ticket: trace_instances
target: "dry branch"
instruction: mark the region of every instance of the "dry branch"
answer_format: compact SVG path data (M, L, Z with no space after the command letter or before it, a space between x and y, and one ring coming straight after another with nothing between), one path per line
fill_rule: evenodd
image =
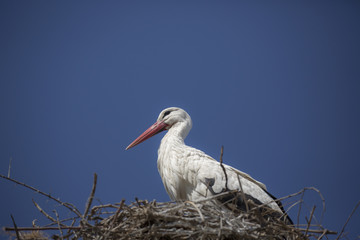
M38 210L47 218L51 221L56 223L58 221L56 220L43 210L32 198L33 203Z
M336 240L340 239L340 238L342 235L345 229L345 228L352 216L355 212L359 206L360 205L360 201L359 201L354 208L349 216L341 230L341 231L336 239Z
M224 173L225 177L225 191L226 191L230 190L228 188L228 178L227 173L224 166L223 165L223 152L224 146L221 147L220 160L220 165Z
M98 174L94 173L94 177L92 189L91 193L87 201L84 213L83 218L86 218L89 210L91 206L94 196L96 188L97 182L97 175Z
M14 226L14 230L16 234L17 238L18 239L22 239L20 237L19 230L20 229L18 229L13 216L11 215L10 215Z
M74 213L79 217L81 217L81 214L77 208L73 205L72 204L60 201L60 200L53 197L49 194L43 192L33 187L19 181L5 176L0 174L0 177L13 182L17 184L25 187L35 192L47 197L65 207L69 209L70 211Z

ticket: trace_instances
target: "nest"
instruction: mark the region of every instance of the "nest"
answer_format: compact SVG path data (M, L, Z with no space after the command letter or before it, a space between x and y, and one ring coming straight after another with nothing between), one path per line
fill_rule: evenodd
M237 214L222 207L210 204L206 201L196 203L192 202L174 203L170 202L162 203L143 201L138 201L128 206L123 204L108 206L105 208L112 208L117 211L111 216L100 221L96 224L75 233L83 238L96 239L270 239L307 239L307 237L299 231L280 220L269 220L264 218L264 216L255 211ZM100 216L105 209L101 206L93 209L96 216Z
M55 209L50 215L35 202L34 203L38 210L51 222L43 226L37 226L33 223L33 227L18 227L13 219L14 227L6 227L4 231L11 231L12 236L18 239L120 239L308 239L312 238L321 239L328 235L337 233L328 230L317 224L311 224L315 207L307 219L307 224L302 228L293 225L289 225L284 216L274 216L271 209L265 206L247 207L245 211L234 207L234 199L238 196L232 192L224 193L196 202L166 202L160 203L155 201L137 200L127 205L124 200L119 203L100 205L91 207L96 187L96 174L94 180L93 188L87 202L84 213L80 212L74 205L63 202L39 190L10 178L1 176L6 179L26 187L59 203L61 208L65 208L75 216L65 219L60 219L59 215ZM312 187L286 197L303 196L306 190L317 190ZM50 237L45 232L50 230L55 233ZM230 201L220 203L220 199L226 198ZM302 202L298 200L295 205Z

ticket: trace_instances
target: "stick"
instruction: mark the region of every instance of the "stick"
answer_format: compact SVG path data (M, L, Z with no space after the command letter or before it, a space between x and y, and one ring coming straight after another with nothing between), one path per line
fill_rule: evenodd
M118 208L115 214L110 226L112 227L114 226L117 219L120 213L120 212L122 209L125 202L125 199L122 199L122 200L119 207Z
M96 188L97 182L97 175L98 174L94 173L93 185L92 188L91 193L87 201L85 209L83 216L84 220L87 216L92 203L94 196Z
M12 161L12 157L10 157L8 171L8 178L10 178L11 166Z
M185 203L191 204L197 211L198 212L200 217L203 223L205 220L202 213L201 213L200 209L196 206L194 202L190 201L185 201Z
M303 200L303 196L304 198L305 191L303 191L301 196L301 200L299 206L297 218L297 226L299 226L300 222L300 216Z
M5 227L4 230L7 231L16 231L17 228L17 231L32 231L49 230L59 230L59 227L17 227L15 230L15 227ZM78 226L77 226L62 226L61 229L67 229L78 230L82 228Z
M359 201L354 208L349 216L347 220L342 228L341 232L340 233L336 239L337 240L340 238L344 231L346 226L348 223L350 219L355 212L359 205L360 205L360 201Z
M327 231L326 228L317 240L320 240L326 235Z
M81 214L72 204L63 202L53 197L49 194L43 192L33 187L21 182L11 178L5 176L0 174L0 177L13 182L17 184L21 185L31 190L47 197L53 200L63 206L67 208L78 216L81 217Z
M312 219L315 209L316 206L315 205L312 209L308 223L306 230L304 235L306 236L308 232Z
M308 232L311 233L320 233L318 234L322 233L322 235L325 231L325 234L337 234L337 232L328 230L326 229L323 230L319 229L321 230L312 229L308 229ZM294 228L301 231L306 231L306 229L302 228Z
M225 191L228 191L229 190L227 186L228 182L228 177L224 166L223 165L223 152L224 146L221 147L220 161L220 165L222 168L225 175L225 181L226 179L225 186Z
M276 201L281 201L285 199L286 199L302 194L301 199L299 202L301 208L301 203L303 202L303 198L305 191L309 190L313 190L313 191L317 192L320 197L322 201L323 208L321 216L321 220L323 217L324 213L326 210L325 204L325 200L323 196L319 190L314 187L306 187L297 192L286 196L285 197L277 198ZM261 206L265 205L271 202L275 202L275 200L272 200L272 201L262 204ZM298 221L297 225L299 225L299 212L298 215Z
M14 231L15 229L16 235L18 240L21 240L19 232L19 229L18 229L13 216L11 215L10 214L14 227Z
M62 231L59 219L59 216L56 210L53 210L53 211L55 214L57 219L58 229L60 232L60 236L62 240L64 239L63 235L63 231Z
M32 200L37 209L46 217L53 222L57 222L57 221L43 210L34 200L33 198Z
M302 201L304 200L300 200L298 201L297 201L294 203L289 207L287 209L281 216L281 217L285 217L283 216L288 215L288 213L291 209ZM299 226L299 223L296 225Z
M135 196L135 200L139 208L140 206L141 208L141 203L140 203L138 198L136 197Z
M241 181L239 175L237 175L238 181L240 186L241 194L244 200L246 208L246 212L249 212L249 208L247 200L244 192L242 186Z
M67 232L66 236L71 236L73 233L72 234L71 229L68 229ZM73 227L76 222L76 219L74 218L70 226L71 227Z

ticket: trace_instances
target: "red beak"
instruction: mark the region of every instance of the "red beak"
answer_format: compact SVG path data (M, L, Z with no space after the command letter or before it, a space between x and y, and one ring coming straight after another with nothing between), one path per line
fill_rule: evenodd
M135 146L148 139L164 130L168 125L162 121L158 121L155 123L150 127L143 133L130 144L126 149L127 150Z

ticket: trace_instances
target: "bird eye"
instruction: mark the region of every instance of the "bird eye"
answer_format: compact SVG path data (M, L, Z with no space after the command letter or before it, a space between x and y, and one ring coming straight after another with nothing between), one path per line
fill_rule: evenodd
M171 113L171 111L166 111L164 114L163 118Z

